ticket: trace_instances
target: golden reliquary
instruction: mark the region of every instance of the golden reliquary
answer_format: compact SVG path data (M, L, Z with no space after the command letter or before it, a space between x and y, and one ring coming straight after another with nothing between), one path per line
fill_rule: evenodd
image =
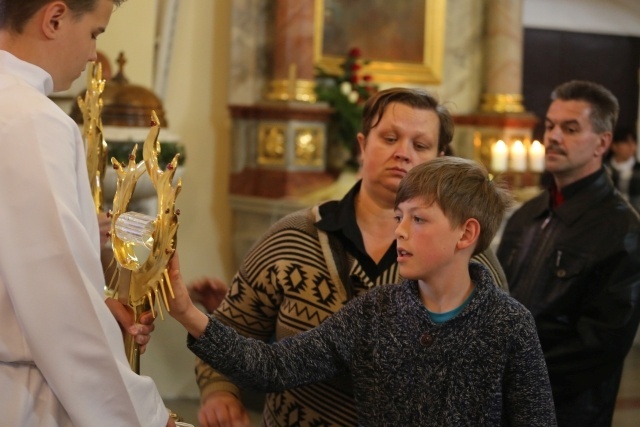
M141 161L136 162L137 144L133 148L125 165L112 157L111 162L116 172L116 189L112 209L108 212L111 219L110 234L113 253L117 267L105 291L109 295L119 299L133 309L136 321L143 312L150 310L155 318L158 311L163 318L162 305L169 311L168 296L174 297L166 267L176 248L179 210L175 210L175 201L181 189L181 179L174 187L173 182L179 158L177 153L163 171L157 162L161 147L158 139L161 124L155 111L151 111L150 131L143 144ZM99 63L90 63L85 96L78 99L78 105L83 115L83 131L91 189L97 213L103 212L103 199L102 186L106 163L107 146L103 134L101 115L103 104L101 96L105 86ZM156 217L128 210L137 182L146 172L157 194L157 213ZM128 333L125 337L125 348L128 360L133 371L140 374L140 356L139 347ZM170 411L170 415L179 426L192 426L181 422L180 417ZM129 280L119 280L126 275Z
M109 213L111 219L110 234L114 257L117 267L107 286L107 293L127 304L134 310L136 318L144 311L151 310L154 316L159 312L162 318L162 304L168 309L168 295L173 295L166 269L166 265L176 249L179 210L175 210L175 200L181 189L180 178L175 186L172 184L179 158L177 153L163 171L159 166L158 157L161 148L158 139L161 123L153 110L150 119L150 129L142 148L142 161L136 161L137 145L133 149L126 164L112 157L111 162L116 172L116 190L112 208ZM83 117L83 131L91 189L97 213L103 212L103 201L102 186L106 164L107 147L103 134L101 115L103 104L101 96L105 87L100 64L91 62L88 69L87 90L84 97L78 97L78 105ZM146 172L157 194L157 216L127 210L137 183ZM125 346L132 369L139 374L139 350L132 337L127 335ZM128 276L128 280L121 280L121 276Z

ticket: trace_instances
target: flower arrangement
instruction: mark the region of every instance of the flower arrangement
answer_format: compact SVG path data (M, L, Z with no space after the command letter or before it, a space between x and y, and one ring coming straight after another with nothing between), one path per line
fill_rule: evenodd
M368 61L361 59L361 51L357 48L352 48L348 52L344 61L340 65L342 74L332 74L316 66L316 92L318 101L326 101L334 110L329 128L329 140L338 140L353 156L357 151L357 134L360 130L364 103L377 91L377 86L373 84L371 74L360 75L362 65L366 65Z

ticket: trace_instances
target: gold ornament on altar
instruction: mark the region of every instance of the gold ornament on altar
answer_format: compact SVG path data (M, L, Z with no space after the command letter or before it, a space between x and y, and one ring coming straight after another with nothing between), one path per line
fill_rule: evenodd
M87 89L83 98L78 96L77 102L83 118L83 129L82 133L85 146L87 168L89 176L92 196L97 213L103 212L103 198L102 185L104 178L106 165L107 145L104 139L101 115L103 106L103 102L101 96L104 90L106 81L102 77L102 65L98 62L89 62L87 76Z
M133 149L126 165L114 158L110 159L117 174L116 190L112 209L109 213L111 220L111 229L110 233L114 255L119 267L130 271L129 289L123 289L127 285L118 280L110 280L109 289L133 308L137 319L141 313L150 309L154 317L159 313L163 319L162 304L169 312L168 296L174 297L166 267L176 248L179 210L175 210L175 200L181 189L181 179L175 186L171 184L176 171L179 155L175 155L164 171L158 165L160 123L155 112L152 112L150 131L143 145L143 160L136 163L137 144ZM157 193L157 217L153 217L135 212L128 212L127 209L138 180L146 171ZM132 337L127 336L125 346L132 369L139 371L139 350Z

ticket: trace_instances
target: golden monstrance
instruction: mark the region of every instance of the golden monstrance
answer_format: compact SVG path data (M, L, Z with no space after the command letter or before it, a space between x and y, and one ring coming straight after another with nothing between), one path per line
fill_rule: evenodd
M156 113L152 111L151 128L143 146L143 160L136 163L137 144L133 149L126 165L114 158L110 159L117 174L116 191L111 212L111 235L114 257L119 267L130 271L129 289L124 289L121 281L111 281L110 287L123 301L126 294L126 303L135 311L136 317L150 308L155 318L158 311L163 319L161 302L169 310L167 294L174 297L166 267L176 248L179 210L175 210L175 200L181 189L181 178L174 187L172 183L180 154L175 155L164 171L159 167L158 160L160 145L157 139L160 131L160 125ZM157 193L157 217L127 210L138 180L146 171ZM138 347L133 341L133 337L127 336L125 346L132 369L139 373L139 356Z
M179 154L162 171L158 164L160 123L156 115L152 111L149 133L143 145L143 161L136 162L137 144L133 149L126 165L114 158L110 159L117 175L116 190L112 208L109 213L111 220L110 234L114 256L118 268L108 287L109 294L115 296L134 310L137 319L142 312L150 308L155 318L157 308L162 318L161 301L168 310L167 292L172 295L172 291L166 270L166 266L176 248L179 210L175 210L175 200L181 189L181 179L174 187L172 183L178 162ZM106 165L107 146L103 134L101 115L103 104L101 96L105 86L100 63L90 62L88 67L87 88L84 98L79 97L78 102L83 118L83 132L91 190L97 213L103 212L102 184ZM158 213L155 217L127 210L138 180L146 171L156 191ZM124 342L131 368L139 374L139 358L138 347L129 336ZM117 279L119 274L126 273L123 269L131 273L128 285Z
M172 184L179 158L177 153L163 171L160 167L157 159L161 149L158 139L161 124L152 110L149 132L142 149L142 160L136 163L137 143L133 149L126 164L112 157L111 162L116 172L116 189L112 209L108 212L111 219L110 235L113 252L117 266L105 292L131 307L137 320L144 311L151 310L154 318L158 312L163 319L162 304L169 312L168 296L174 297L166 267L176 248L179 210L175 210L175 201L181 189L181 178L176 185ZM103 210L103 199L101 186L104 175L107 146L103 136L101 119L102 103L101 95L106 81L102 80L100 64L90 63L85 98L79 98L78 103L83 115L83 133L87 154L87 166L91 183L91 188L97 214ZM157 213L156 217L133 211L127 210L138 181L146 172L157 193ZM139 346L131 335L126 334L124 343L128 360L133 371L140 374L140 359ZM170 414L174 419L181 420L174 412ZM128 276L130 280L119 280L121 276Z

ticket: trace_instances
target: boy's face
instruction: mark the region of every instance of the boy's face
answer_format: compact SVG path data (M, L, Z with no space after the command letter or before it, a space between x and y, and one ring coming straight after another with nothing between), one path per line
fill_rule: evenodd
M73 11L67 9L67 13L60 17L57 60L58 68L57 73L54 77L54 87L56 91L68 89L74 80L78 78L86 66L88 61L93 61L97 60L96 47L96 40L99 35L104 32L108 24L113 8L113 0L96 0L96 6L94 10L83 14L79 16L75 16Z
M399 271L404 278L428 282L434 278L448 276L448 267L453 266L453 258L458 249L458 243L464 233L463 227L453 227L437 203L427 204L423 198L414 198L399 204L395 212L397 224L396 235Z

